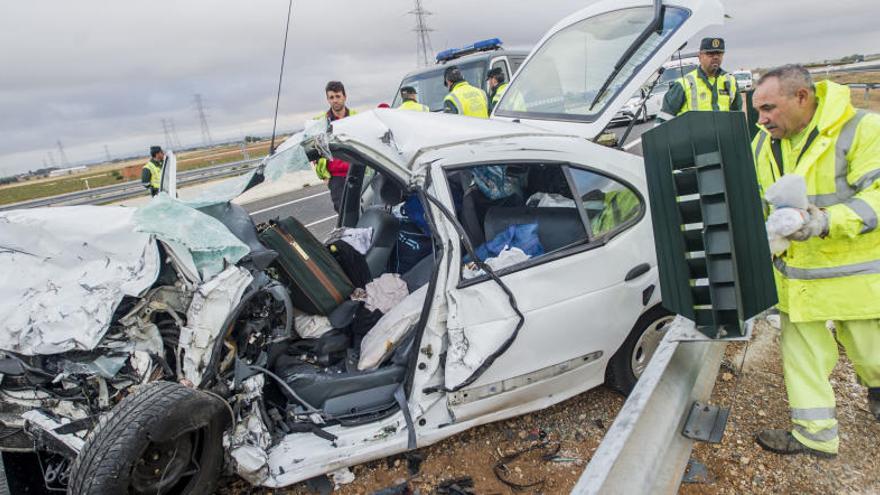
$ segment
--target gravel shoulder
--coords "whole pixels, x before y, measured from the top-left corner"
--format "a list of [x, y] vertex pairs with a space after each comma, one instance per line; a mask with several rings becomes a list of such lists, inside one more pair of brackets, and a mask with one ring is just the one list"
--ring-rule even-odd
[[[762, 451], [754, 441], [754, 436], [763, 428], [788, 428], [788, 413], [778, 343], [779, 331], [762, 320], [756, 326], [751, 343], [733, 343], [728, 346], [712, 397], [712, 403], [734, 407], [721, 444], [697, 444], [691, 457], [708, 467], [708, 481], [682, 485], [679, 494], [776, 494], [780, 493], [821, 494], [837, 493], [858, 494], [880, 494], [880, 455], [877, 448], [880, 425], [868, 412], [865, 388], [858, 384], [851, 364], [843, 354], [830, 379], [837, 393], [841, 438], [840, 454], [835, 460], [820, 460], [805, 456], [782, 456]], [[416, 476], [409, 473], [406, 456], [397, 456], [356, 466], [351, 470], [356, 479], [332, 492], [343, 495], [370, 494], [408, 481], [413, 493], [435, 494], [443, 482], [463, 477], [473, 479], [473, 494], [570, 493], [623, 403], [623, 397], [607, 389], [598, 388], [547, 409], [518, 418], [482, 426], [417, 451], [417, 455], [424, 459]], [[225, 494], [318, 494], [314, 486], [302, 483], [277, 491], [254, 489], [239, 480], [230, 482], [219, 492]], [[535, 445], [546, 445], [507, 463], [506, 477], [515, 483], [526, 484], [544, 480], [541, 484], [517, 491], [499, 480], [492, 469], [502, 457]], [[559, 449], [554, 460], [544, 460], [541, 455], [553, 451], [558, 443]], [[739, 383], [734, 403], [734, 390], [738, 375]]]

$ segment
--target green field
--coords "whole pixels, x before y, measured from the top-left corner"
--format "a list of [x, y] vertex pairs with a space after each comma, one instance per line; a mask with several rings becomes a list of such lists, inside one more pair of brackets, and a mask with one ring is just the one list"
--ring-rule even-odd
[[[99, 172], [86, 172], [75, 175], [56, 177], [58, 178], [15, 184], [0, 188], [0, 205], [59, 195], [126, 182], [119, 170], [104, 170]], [[243, 160], [239, 148], [231, 148], [227, 151], [218, 153], [213, 155], [188, 159], [184, 158], [178, 160], [178, 170], [182, 172], [214, 165]], [[257, 149], [249, 151], [250, 159], [264, 157], [267, 153], [266, 146], [261, 146]]]

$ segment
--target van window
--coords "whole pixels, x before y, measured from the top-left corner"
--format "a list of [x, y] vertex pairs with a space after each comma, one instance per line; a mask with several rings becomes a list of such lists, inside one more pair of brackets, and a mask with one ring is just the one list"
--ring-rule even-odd
[[[444, 84], [444, 70], [450, 65], [457, 65], [461, 71], [464, 78], [472, 85], [479, 88], [485, 88], [486, 74], [485, 59], [459, 64], [452, 63], [439, 66], [434, 70], [427, 72], [416, 74], [406, 78], [402, 81], [401, 86], [411, 86], [416, 89], [419, 102], [428, 106], [433, 111], [442, 111], [444, 98], [449, 93]], [[398, 89], [392, 106], [397, 107], [401, 103]]]

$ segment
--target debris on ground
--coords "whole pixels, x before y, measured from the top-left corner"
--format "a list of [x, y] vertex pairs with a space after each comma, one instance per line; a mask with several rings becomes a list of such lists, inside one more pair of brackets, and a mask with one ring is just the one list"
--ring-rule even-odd
[[[697, 444], [692, 455], [693, 460], [706, 466], [705, 473], [692, 463], [692, 482], [682, 484], [679, 494], [775, 494], [880, 493], [880, 452], [877, 448], [880, 426], [867, 409], [867, 390], [857, 383], [851, 363], [842, 356], [830, 379], [837, 393], [841, 443], [840, 454], [836, 460], [820, 460], [802, 456], [781, 456], [762, 451], [753, 439], [761, 429], [789, 427], [789, 417], [778, 345], [779, 330], [762, 321], [756, 325], [752, 340], [744, 357], [745, 342], [729, 344], [710, 403], [733, 408], [724, 435], [720, 444]], [[380, 460], [353, 467], [355, 481], [338, 489], [333, 495], [364, 495], [398, 485], [401, 479], [407, 481], [412, 493], [436, 494], [443, 483], [467, 478], [473, 482], [473, 488], [458, 483], [459, 493], [504, 494], [517, 493], [494, 476], [493, 466], [508, 453], [545, 441], [558, 442], [561, 446], [554, 459], [543, 461], [538, 452], [511, 467], [514, 481], [518, 484], [545, 478], [541, 493], [568, 493], [573, 488], [623, 403], [623, 398], [607, 389], [599, 387], [542, 411], [478, 427], [416, 451], [423, 459], [418, 472], [412, 475], [405, 457], [397, 457], [397, 463]], [[243, 494], [266, 495], [273, 493], [303, 495], [315, 493], [304, 483], [274, 491], [251, 488], [245, 481], [237, 480], [219, 491], [225, 495]], [[736, 404], [730, 403], [739, 380]]]

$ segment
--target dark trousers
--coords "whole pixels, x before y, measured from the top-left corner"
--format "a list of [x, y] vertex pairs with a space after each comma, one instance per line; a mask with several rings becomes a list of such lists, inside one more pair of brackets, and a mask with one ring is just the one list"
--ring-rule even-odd
[[333, 176], [329, 179], [328, 186], [334, 210], [337, 214], [341, 213], [342, 204], [345, 188], [346, 180], [346, 176]]

